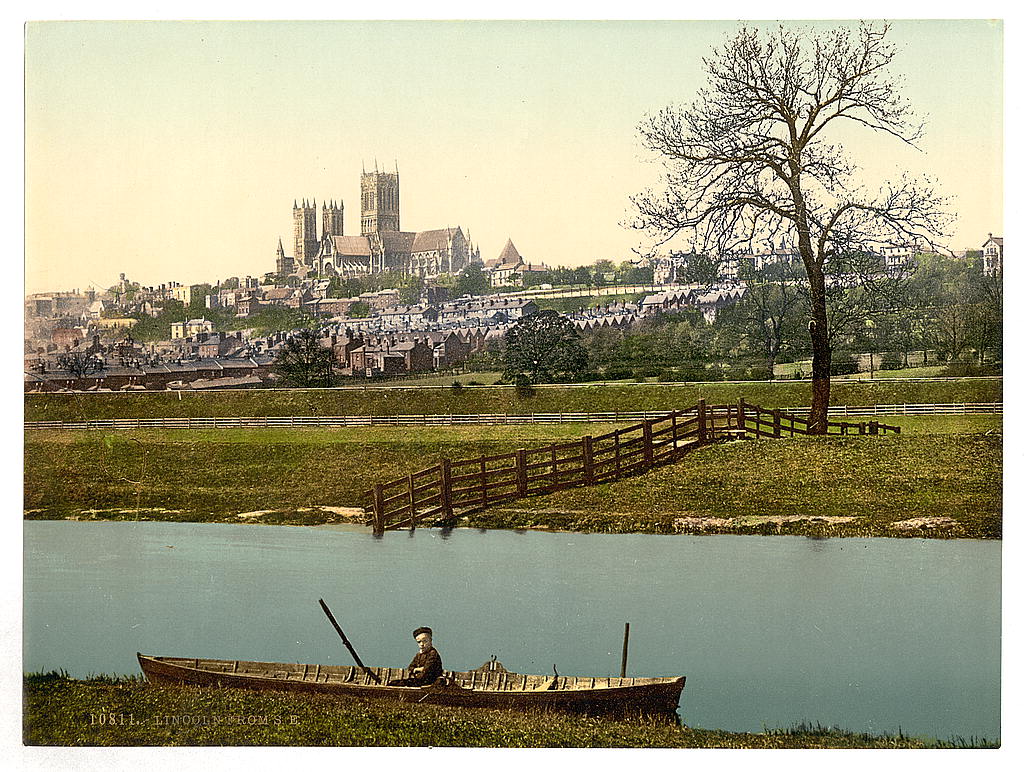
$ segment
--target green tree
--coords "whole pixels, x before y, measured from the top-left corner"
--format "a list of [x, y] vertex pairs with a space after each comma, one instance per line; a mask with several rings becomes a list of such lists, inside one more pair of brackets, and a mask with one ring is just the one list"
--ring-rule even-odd
[[402, 284], [398, 287], [399, 291], [399, 300], [401, 304], [408, 305], [413, 305], [418, 304], [423, 293], [424, 283], [423, 279], [418, 276], [410, 276], [405, 278]]
[[150, 342], [170, 339], [170, 325], [174, 322], [185, 322], [189, 317], [186, 308], [182, 302], [177, 300], [167, 300], [155, 317], [139, 312], [132, 316], [138, 320], [133, 327], [133, 334], [138, 341], [145, 342]]
[[975, 286], [971, 305], [969, 309], [967, 337], [974, 349], [978, 352], [979, 364], [986, 364], [986, 352], [998, 359], [1002, 357], [1002, 328], [1003, 306], [1002, 275], [979, 278]]
[[527, 288], [539, 286], [543, 284], [552, 284], [552, 277], [549, 271], [530, 271], [524, 273], [522, 277], [522, 285], [524, 289]]
[[297, 331], [287, 339], [274, 360], [273, 371], [280, 375], [286, 385], [301, 388], [324, 387], [332, 385], [334, 381], [333, 369], [334, 357], [331, 349], [322, 345], [315, 331], [306, 328]]
[[841, 28], [817, 34], [783, 26], [768, 34], [745, 26], [704, 60], [709, 82], [689, 108], [668, 107], [645, 119], [639, 128], [643, 143], [668, 166], [667, 191], [649, 191], [634, 197], [637, 227], [663, 240], [678, 237], [721, 254], [741, 244], [776, 242], [781, 236], [796, 245], [806, 274], [812, 366], [811, 432], [820, 433], [827, 429], [832, 351], [827, 273], [831, 263], [851, 255], [878, 254], [882, 246], [920, 242], [931, 243], [942, 236], [948, 221], [944, 201], [929, 185], [906, 177], [888, 184], [876, 195], [870, 195], [858, 184], [856, 168], [836, 140], [843, 125], [871, 129], [913, 146], [922, 133], [889, 68], [897, 52], [888, 40], [889, 26], [862, 23], [857, 31]]
[[677, 252], [671, 252], [673, 258], [685, 258], [680, 276], [676, 277], [684, 283], [710, 286], [717, 283], [722, 260], [707, 254], [690, 254], [684, 255]]
[[614, 263], [607, 259], [600, 259], [594, 263], [591, 272], [593, 283], [597, 286], [603, 286], [609, 283], [614, 283], [615, 279], [614, 275], [610, 280], [606, 278], [606, 274], [616, 274], [616, 269]]
[[477, 263], [470, 263], [459, 275], [452, 294], [456, 297], [461, 297], [469, 295], [483, 295], [488, 294], [491, 290], [487, 276], [483, 272], [482, 267]]
[[370, 316], [370, 308], [368, 303], [364, 301], [356, 301], [350, 305], [346, 314], [350, 318], [365, 318]]
[[581, 345], [579, 333], [570, 320], [554, 311], [545, 310], [523, 318], [507, 331], [505, 338], [504, 369], [503, 379], [510, 382], [531, 384], [574, 380], [586, 370], [588, 361], [587, 353]]
[[206, 302], [206, 296], [215, 294], [211, 285], [207, 283], [196, 285], [191, 286], [191, 298], [187, 309], [190, 318], [198, 318], [202, 317], [207, 313]]

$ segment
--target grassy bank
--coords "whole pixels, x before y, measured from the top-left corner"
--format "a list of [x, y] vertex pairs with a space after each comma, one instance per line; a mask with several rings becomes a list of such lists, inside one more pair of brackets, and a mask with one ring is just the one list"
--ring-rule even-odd
[[[521, 500], [473, 516], [465, 525], [496, 528], [549, 528], [584, 531], [674, 533], [774, 533], [998, 538], [1001, 533], [1001, 425], [999, 417], [947, 417], [891, 419], [904, 428], [902, 435], [743, 441], [700, 449], [678, 463], [618, 482]], [[385, 427], [368, 428], [102, 432], [32, 431], [25, 435], [25, 517], [33, 519], [76, 518], [312, 524], [347, 521], [353, 515], [337, 508], [360, 506], [359, 494], [376, 484], [437, 463], [442, 457], [465, 458], [548, 444], [608, 429], [602, 425], [568, 424], [500, 427], [431, 427], [429, 432]]]
[[[400, 387], [354, 389], [197, 392], [50, 394], [25, 396], [25, 420], [77, 420], [93, 418], [328, 415], [454, 414], [665, 410], [689, 407], [702, 398], [711, 403], [732, 403], [742, 396], [750, 402], [768, 407], [807, 406], [811, 400], [810, 383], [799, 382], [779, 383], [734, 382], [699, 384], [642, 384], [575, 387], [541, 386], [526, 395], [511, 387], [404, 389]], [[1002, 400], [1002, 380], [962, 380], [927, 382], [886, 382], [836, 381], [832, 387], [832, 404], [840, 405], [997, 402]]]
[[[551, 715], [532, 715], [482, 709], [462, 710], [430, 705], [392, 705], [339, 697], [254, 693], [241, 690], [157, 687], [132, 679], [99, 678], [81, 682], [52, 674], [25, 677], [24, 741], [29, 745], [92, 746], [197, 746], [230, 745], [315, 746], [597, 747], [758, 748], [878, 748], [983, 747], [984, 740], [938, 742], [899, 736], [873, 736], [835, 730], [801, 728], [760, 733], [735, 733], [635, 721], [618, 721]], [[682, 711], [685, 724], [685, 695]]]

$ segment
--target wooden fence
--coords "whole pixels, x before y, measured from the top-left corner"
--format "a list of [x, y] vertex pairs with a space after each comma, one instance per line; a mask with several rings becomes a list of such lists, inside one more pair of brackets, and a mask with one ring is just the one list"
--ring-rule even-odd
[[[741, 400], [735, 405], [707, 405], [703, 400], [688, 410], [674, 411], [602, 435], [501, 454], [453, 461], [445, 458], [438, 464], [377, 486], [363, 495], [364, 510], [375, 534], [428, 522], [442, 524], [493, 505], [527, 496], [620, 479], [678, 459], [691, 450], [712, 442], [749, 436], [775, 438], [809, 433], [808, 419], [783, 411], [766, 409]], [[874, 422], [828, 422], [828, 435], [899, 433], [900, 428]]]
[[[644, 411], [570, 412], [513, 414], [427, 414], [323, 416], [253, 416], [125, 418], [72, 421], [25, 421], [25, 430], [41, 429], [84, 430], [96, 429], [123, 430], [154, 428], [179, 429], [381, 426], [478, 425], [507, 425], [587, 422], [592, 423], [616, 423], [626, 421], [645, 421], [666, 416], [671, 411], [652, 410]], [[1003, 403], [898, 404], [852, 406], [848, 405], [832, 405], [829, 409], [830, 416], [855, 417], [880, 416], [961, 415], [1003, 415]], [[789, 407], [784, 412], [806, 416], [810, 407]]]

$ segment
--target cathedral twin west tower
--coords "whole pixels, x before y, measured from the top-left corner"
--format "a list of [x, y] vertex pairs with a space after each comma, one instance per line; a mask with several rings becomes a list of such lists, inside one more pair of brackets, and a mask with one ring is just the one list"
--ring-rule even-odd
[[294, 248], [293, 257], [286, 256], [280, 238], [277, 251], [277, 272], [282, 275], [297, 275], [303, 278], [314, 272], [320, 277], [336, 276], [351, 278], [391, 271], [427, 278], [443, 274], [457, 274], [472, 262], [480, 263], [480, 254], [460, 227], [406, 233], [400, 229], [400, 213], [399, 177], [397, 170], [393, 173], [362, 171], [360, 188], [360, 236], [344, 236], [344, 202], [322, 202], [322, 226], [318, 238], [316, 202], [293, 203]]

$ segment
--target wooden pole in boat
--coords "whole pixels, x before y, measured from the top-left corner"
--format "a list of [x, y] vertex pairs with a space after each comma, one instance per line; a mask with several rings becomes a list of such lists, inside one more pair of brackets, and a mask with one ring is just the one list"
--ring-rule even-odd
[[372, 680], [379, 684], [381, 683], [380, 678], [371, 670], [364, 665], [342, 629], [323, 599], [319, 600], [320, 605], [342, 640], [342, 641], [352, 655], [356, 663], [363, 671], [367, 673]]
[[621, 664], [620, 677], [625, 678], [626, 676], [627, 662], [628, 651], [629, 633], [630, 626], [627, 621], [625, 624]]

